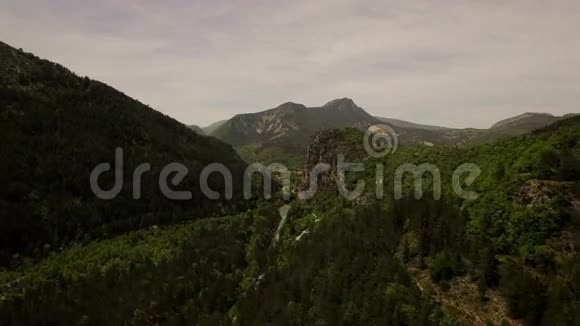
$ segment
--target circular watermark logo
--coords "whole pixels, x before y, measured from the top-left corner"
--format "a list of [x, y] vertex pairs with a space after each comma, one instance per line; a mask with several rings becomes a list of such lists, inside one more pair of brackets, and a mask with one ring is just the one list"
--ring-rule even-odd
[[366, 130], [363, 141], [364, 147], [367, 154], [373, 157], [378, 158], [395, 153], [398, 147], [398, 136], [394, 129], [388, 125], [384, 124], [380, 124], [376, 125], [372, 125]]

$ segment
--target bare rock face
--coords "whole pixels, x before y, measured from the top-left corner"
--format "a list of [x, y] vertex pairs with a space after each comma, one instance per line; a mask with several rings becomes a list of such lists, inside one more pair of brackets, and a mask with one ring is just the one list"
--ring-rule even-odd
[[330, 170], [319, 175], [318, 178], [318, 190], [327, 190], [335, 184], [336, 176], [336, 159], [337, 161], [335, 146], [333, 139], [338, 138], [338, 130], [332, 129], [323, 129], [315, 132], [307, 149], [307, 151], [301, 188], [304, 190], [308, 189], [310, 185], [310, 174], [318, 163], [330, 164]]
[[540, 180], [528, 180], [526, 184], [519, 189], [514, 195], [514, 205], [522, 207], [528, 207], [536, 205], [546, 204], [553, 196], [553, 192], [548, 185]]
[[320, 191], [337, 191], [337, 187], [336, 182], [338, 177], [337, 170], [337, 160], [340, 155], [345, 156], [345, 161], [354, 162], [360, 161], [364, 155], [363, 142], [363, 133], [359, 130], [352, 128], [347, 129], [320, 129], [314, 133], [308, 146], [301, 185], [301, 190], [307, 190], [311, 185], [310, 175], [317, 165], [321, 163], [329, 165], [329, 171], [318, 174], [317, 189]]

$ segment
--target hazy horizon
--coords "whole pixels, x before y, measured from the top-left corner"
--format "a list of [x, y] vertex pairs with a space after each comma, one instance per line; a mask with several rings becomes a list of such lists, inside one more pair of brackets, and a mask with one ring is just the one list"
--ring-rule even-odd
[[290, 101], [310, 106], [319, 106], [335, 98], [350, 97], [371, 115], [455, 128], [487, 128], [497, 121], [527, 112], [549, 113], [556, 115], [580, 112], [577, 104], [580, 99], [580, 45], [575, 32], [580, 29], [580, 2], [560, 0], [549, 3], [515, 1], [482, 3], [447, 0], [435, 3], [428, 1], [378, 1], [374, 2], [334, 1], [280, 3], [249, 1], [243, 3], [174, 1], [159, 3], [148, 1], [105, 1], [98, 3], [82, 3], [66, 0], [37, 2], [25, 0], [4, 4], [0, 17], [0, 40], [14, 46], [65, 66], [75, 72], [99, 80], [184, 123], [205, 126], [238, 114], [262, 111]]

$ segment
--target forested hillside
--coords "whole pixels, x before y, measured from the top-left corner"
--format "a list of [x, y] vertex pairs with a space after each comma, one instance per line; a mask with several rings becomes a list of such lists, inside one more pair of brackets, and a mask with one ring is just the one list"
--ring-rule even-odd
[[[0, 218], [0, 264], [10, 263], [20, 255], [41, 257], [71, 240], [82, 241], [154, 225], [170, 224], [181, 220], [225, 213], [240, 202], [224, 202], [208, 200], [199, 192], [199, 173], [207, 163], [220, 162], [230, 167], [236, 178], [240, 178], [244, 164], [230, 146], [215, 139], [201, 136], [175, 120], [152, 109], [100, 82], [78, 76], [63, 67], [0, 43], [0, 158]], [[124, 188], [114, 200], [100, 200], [91, 191], [89, 179], [91, 171], [100, 163], [115, 163], [115, 150], [118, 146], [124, 150], [123, 174]], [[175, 190], [192, 190], [193, 198], [187, 201], [171, 201], [161, 194], [158, 186], [160, 169], [173, 162], [183, 163], [189, 170], [189, 174]], [[143, 163], [151, 163], [151, 170], [142, 176], [142, 200], [133, 200], [132, 180], [134, 168]], [[111, 189], [114, 178], [113, 169], [101, 177], [100, 184], [103, 189]], [[213, 175], [209, 182], [213, 189], [223, 188], [223, 179]]]
[[[579, 241], [580, 163], [580, 118], [565, 120], [530, 135], [466, 149], [402, 147], [393, 155], [380, 159], [364, 158], [366, 170], [348, 177], [349, 188], [360, 178], [367, 182], [367, 193], [353, 202], [343, 199], [330, 188], [309, 200], [291, 200], [287, 220], [277, 209], [285, 203], [278, 198], [244, 214], [134, 232], [109, 240], [73, 247], [35, 264], [18, 266], [1, 272], [0, 319], [14, 323], [81, 324], [276, 325], [578, 325], [580, 263], [577, 252]], [[393, 173], [401, 163], [432, 163], [441, 170], [442, 198], [436, 201], [430, 189], [433, 179], [426, 178], [424, 198], [413, 199], [412, 177], [405, 177], [405, 199], [393, 200]], [[480, 194], [476, 200], [464, 200], [456, 196], [450, 182], [453, 171], [465, 162], [477, 163], [483, 174], [472, 184], [463, 186]], [[324, 140], [342, 144], [337, 148], [348, 158], [364, 155], [358, 129], [332, 131], [332, 137]], [[374, 198], [376, 163], [385, 164], [384, 198]], [[453, 301], [459, 287], [476, 291], [463, 293], [460, 301]]]
[[[367, 186], [374, 195], [375, 163], [385, 164], [385, 200], [392, 209], [387, 215], [395, 221], [395, 229], [400, 231], [400, 242], [393, 254], [416, 273], [417, 281], [425, 287], [434, 282], [442, 292], [452, 291], [457, 279], [467, 280], [479, 291], [477, 305], [466, 308], [467, 294], [455, 301], [438, 296], [445, 310], [465, 324], [488, 322], [495, 324], [501, 323], [501, 312], [485, 306], [499, 295], [505, 303], [505, 315], [515, 322], [530, 325], [576, 325], [580, 320], [577, 304], [580, 293], [580, 263], [577, 250], [580, 240], [580, 118], [570, 118], [528, 135], [465, 149], [414, 147], [401, 147], [397, 153], [380, 160], [369, 159], [365, 162], [366, 172], [359, 172], [359, 177], [366, 175]], [[395, 170], [406, 162], [418, 165], [425, 163], [434, 164], [440, 171], [443, 185], [441, 200], [435, 200], [431, 191], [434, 180], [428, 173], [424, 187], [427, 194], [420, 200], [413, 199], [413, 180], [409, 174], [404, 180], [405, 199], [392, 201]], [[468, 188], [479, 195], [476, 200], [465, 200], [458, 197], [451, 187], [452, 173], [463, 163], [474, 163], [481, 169], [482, 175]], [[356, 157], [365, 152], [357, 141], [363, 134], [354, 130], [346, 130], [340, 138], [353, 144], [346, 157]], [[375, 202], [373, 195], [357, 199], [362, 206]], [[488, 311], [480, 315], [469, 315], [467, 310]], [[430, 282], [424, 283], [423, 271], [428, 271]], [[330, 195], [328, 209], [337, 205]], [[354, 189], [354, 177], [350, 189]]]

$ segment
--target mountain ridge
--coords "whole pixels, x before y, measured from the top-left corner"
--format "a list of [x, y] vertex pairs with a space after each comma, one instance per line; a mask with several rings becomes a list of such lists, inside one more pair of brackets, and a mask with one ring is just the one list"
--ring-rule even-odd
[[[296, 142], [303, 142], [308, 141], [303, 132], [311, 133], [320, 128], [345, 127], [361, 125], [365, 123], [376, 123], [380, 121], [373, 117], [348, 98], [344, 98], [331, 101], [319, 107], [306, 107], [305, 105], [291, 102], [284, 103], [274, 108], [254, 113], [237, 114], [212, 132], [211, 135], [234, 145], [245, 145], [256, 141], [262, 143], [283, 141], [283, 137], [291, 136], [299, 138]], [[326, 116], [340, 111], [339, 116]], [[245, 139], [239, 136], [248, 137]]]
[[[290, 157], [294, 167], [299, 167], [309, 139], [318, 129], [346, 128], [351, 127], [365, 130], [372, 125], [386, 124], [391, 127], [402, 144], [437, 146], [462, 146], [481, 143], [500, 138], [519, 135], [544, 127], [563, 118], [541, 113], [528, 113], [496, 122], [493, 127], [487, 129], [467, 128], [451, 128], [414, 123], [404, 120], [372, 116], [351, 99], [346, 97], [332, 100], [321, 106], [308, 107], [302, 104], [291, 102], [286, 102], [274, 108], [257, 112], [238, 114], [222, 123], [209, 134], [225, 142], [232, 144], [244, 159], [249, 162], [257, 161], [271, 163], [274, 152], [279, 156]], [[283, 163], [289, 163], [285, 159]]]
[[[199, 189], [199, 174], [203, 166], [215, 162], [220, 162], [228, 166], [236, 177], [241, 177], [245, 164], [230, 145], [211, 137], [200, 136], [178, 121], [151, 108], [103, 83], [76, 75], [65, 67], [14, 48], [4, 43], [0, 43], [0, 157], [0, 181], [4, 186], [0, 190], [0, 264], [11, 259], [13, 253], [38, 252], [39, 246], [59, 246], [71, 241], [90, 239], [157, 224], [168, 224], [186, 218], [192, 219], [206, 216], [224, 208], [221, 203], [196, 195], [186, 202], [173, 201], [165, 197], [159, 188], [160, 171], [169, 163], [178, 162], [188, 167], [189, 175], [179, 186], [195, 192]], [[99, 200], [93, 193], [90, 180], [91, 171], [101, 163], [115, 163], [118, 147], [123, 151], [123, 174], [121, 190], [116, 197], [108, 201]], [[150, 171], [141, 175], [142, 201], [132, 200], [133, 171], [143, 163], [150, 163]], [[101, 189], [111, 189], [116, 182], [109, 171], [98, 180]], [[209, 178], [213, 189], [223, 189], [223, 182], [218, 179]]]
[[200, 127], [196, 125], [189, 125], [188, 127], [196, 133], [203, 136], [207, 136], [206, 132]]
[[[379, 116], [372, 116], [378, 120], [384, 122], [394, 127], [425, 130], [443, 131], [456, 130], [486, 131], [503, 128], [512, 127], [523, 121], [538, 118], [546, 120], [546, 123], [537, 122], [536, 129], [562, 119], [574, 116], [579, 115], [580, 113], [570, 113], [559, 116], [553, 114], [541, 112], [527, 112], [500, 120], [494, 123], [488, 128], [466, 127], [451, 127], [418, 123], [402, 119]], [[309, 107], [299, 103], [293, 102], [286, 102], [274, 108], [264, 110], [255, 112], [245, 113], [240, 113], [235, 115], [231, 118], [217, 121], [202, 129], [209, 135], [224, 124], [230, 120], [241, 116], [258, 115], [281, 108], [288, 105], [293, 105], [300, 106], [313, 110], [329, 106], [342, 100], [347, 100], [353, 103], [356, 107], [360, 108], [351, 98], [338, 98], [328, 102], [321, 106], [315, 106]], [[371, 115], [361, 108], [366, 114]]]
[[528, 123], [538, 127], [539, 128], [554, 122], [561, 118], [549, 113], [533, 112], [527, 112], [508, 118], [499, 121], [493, 124], [489, 129], [494, 129], [511, 127], [523, 124], [524, 123]]

